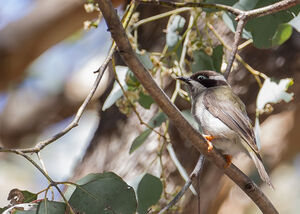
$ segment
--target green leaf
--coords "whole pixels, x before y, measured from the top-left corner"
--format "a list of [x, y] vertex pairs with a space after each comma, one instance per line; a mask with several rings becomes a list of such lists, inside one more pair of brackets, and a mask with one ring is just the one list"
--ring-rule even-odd
[[21, 191], [22, 195], [23, 193], [24, 199], [23, 203], [27, 203], [32, 202], [32, 201], [37, 200], [37, 194], [29, 192], [30, 191], [23, 190], [25, 191]]
[[45, 200], [44, 200], [39, 204], [38, 209], [36, 213], [38, 214], [42, 214], [46, 213], [50, 214], [58, 214], [65, 213], [66, 208], [66, 204], [65, 203], [53, 201], [48, 201], [47, 199]]
[[166, 38], [166, 42], [168, 46], [168, 47], [172, 48], [177, 44], [181, 37], [179, 34], [183, 28], [185, 24], [186, 21], [185, 18], [179, 15], [174, 15], [176, 16], [171, 16], [172, 19], [169, 23], [167, 29]]
[[167, 120], [167, 116], [164, 112], [160, 112], [154, 116], [149, 122], [148, 124], [152, 127], [154, 127], [152, 128], [158, 127], [164, 122]]
[[[102, 111], [104, 111], [110, 107], [121, 97], [122, 97], [123, 93], [119, 84], [115, 81], [113, 88], [109, 95], [105, 101], [102, 108]], [[128, 70], [128, 67], [122, 66], [116, 66], [116, 71], [118, 78], [119, 79], [121, 84], [124, 88], [126, 90], [127, 90], [127, 86], [125, 80], [126, 74]]]
[[290, 78], [282, 79], [277, 83], [269, 78], [264, 81], [262, 88], [261, 88], [257, 97], [256, 103], [257, 109], [259, 113], [263, 113], [264, 112], [264, 108], [267, 103], [277, 103], [283, 100], [286, 102], [290, 102], [293, 98], [294, 93], [288, 93], [286, 92], [288, 88], [292, 85], [293, 85], [293, 80]]
[[132, 143], [131, 147], [130, 148], [129, 154], [131, 154], [138, 148], [143, 144], [150, 134], [151, 134], [152, 130], [148, 129], [146, 129], [146, 130], [142, 132], [139, 136], [136, 137]]
[[278, 46], [282, 44], [287, 40], [289, 39], [292, 34], [292, 29], [291, 25], [287, 24], [280, 24], [273, 38], [272, 39], [272, 46], [275, 47], [273, 46]]
[[[221, 0], [206, 0], [204, 1], [205, 3], [218, 4], [227, 5], [231, 6], [238, 1], [236, 0], [225, 0], [227, 1]], [[220, 10], [215, 9], [203, 8], [203, 11], [208, 12], [215, 12]]]
[[156, 204], [159, 200], [161, 196], [163, 188], [163, 187], [162, 183], [160, 179], [150, 174], [145, 174], [141, 180], [138, 186], [137, 192], [138, 204], [138, 213], [141, 214], [146, 214], [149, 207]]
[[212, 57], [207, 55], [203, 50], [198, 50], [193, 52], [194, 61], [191, 66], [192, 72], [196, 72], [200, 70], [214, 70], [214, 67]]
[[140, 105], [146, 109], [150, 109], [152, 103], [154, 103], [154, 101], [152, 97], [143, 93], [144, 92], [140, 92], [139, 95], [139, 99], [138, 101]]
[[140, 83], [136, 77], [135, 77], [134, 73], [130, 70], [128, 70], [126, 76], [126, 83], [128, 87], [129, 92], [130, 91], [133, 91], [137, 89], [140, 85]]
[[131, 214], [135, 213], [137, 205], [135, 194], [133, 188], [126, 184], [119, 176], [112, 172], [106, 172], [100, 173], [90, 174], [86, 176], [78, 182], [81, 188], [76, 188], [69, 201], [72, 207], [77, 211], [81, 213], [90, 214], [98, 213], [103, 214]]
[[[151, 134], [152, 130], [148, 129], [145, 129], [140, 135], [136, 137], [132, 143], [132, 144], [130, 148], [129, 154], [131, 154], [144, 143], [150, 134]], [[153, 128], [158, 127], [164, 122], [166, 121], [167, 117], [163, 112], [160, 112], [152, 118], [149, 122], [148, 124]]]
[[207, 55], [203, 50], [193, 51], [194, 60], [191, 66], [192, 72], [196, 72], [200, 70], [213, 70], [219, 72], [220, 72], [222, 62], [223, 54], [223, 46], [221, 45], [219, 45], [213, 49], [213, 53], [212, 56]]
[[212, 56], [214, 68], [215, 71], [220, 72], [222, 63], [223, 55], [223, 46], [221, 45], [216, 46], [213, 50], [213, 54]]

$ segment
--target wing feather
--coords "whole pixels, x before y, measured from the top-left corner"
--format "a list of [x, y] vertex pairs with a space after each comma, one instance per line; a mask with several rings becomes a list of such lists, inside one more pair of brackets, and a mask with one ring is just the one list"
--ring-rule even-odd
[[[252, 126], [250, 120], [247, 115], [244, 104], [242, 102], [239, 97], [232, 93], [231, 89], [228, 87], [219, 87], [219, 89], [213, 88], [206, 90], [204, 96], [203, 103], [207, 110], [213, 115], [219, 119], [231, 129], [240, 135], [240, 136], [250, 147], [254, 152], [258, 154], [258, 150]], [[217, 93], [216, 89], [217, 90], [222, 90], [222, 93]], [[218, 98], [216, 94], [219, 94]], [[222, 97], [219, 95], [222, 94]]]

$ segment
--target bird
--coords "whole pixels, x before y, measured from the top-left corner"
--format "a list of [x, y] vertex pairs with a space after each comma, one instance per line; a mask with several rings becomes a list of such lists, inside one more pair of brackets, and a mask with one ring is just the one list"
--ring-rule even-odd
[[184, 82], [187, 87], [191, 102], [191, 112], [194, 118], [200, 127], [208, 143], [208, 151], [210, 151], [214, 148], [217, 148], [224, 156], [229, 167], [232, 156], [242, 152], [246, 153], [253, 161], [257, 169], [261, 179], [269, 185], [273, 190], [274, 187], [268, 174], [266, 171], [259, 152], [254, 131], [249, 118], [247, 114], [245, 105], [237, 95], [233, 92], [231, 87], [223, 75], [215, 71], [207, 70], [199, 71], [188, 77], [181, 76], [176, 78]]

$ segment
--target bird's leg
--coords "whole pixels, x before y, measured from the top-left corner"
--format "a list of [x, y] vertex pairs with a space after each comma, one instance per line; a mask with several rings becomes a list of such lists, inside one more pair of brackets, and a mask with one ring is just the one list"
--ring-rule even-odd
[[211, 141], [215, 138], [214, 137], [210, 135], [202, 135], [206, 138], [208, 145], [208, 152], [209, 152], [213, 149], [213, 145]]
[[227, 163], [224, 168], [226, 168], [230, 166], [232, 162], [232, 156], [230, 155], [224, 155], [225, 159], [226, 159], [226, 163]]

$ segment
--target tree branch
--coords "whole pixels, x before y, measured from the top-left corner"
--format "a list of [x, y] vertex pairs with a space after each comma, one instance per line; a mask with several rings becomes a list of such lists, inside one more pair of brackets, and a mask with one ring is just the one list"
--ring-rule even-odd
[[168, 97], [156, 83], [151, 76], [138, 59], [130, 44], [127, 36], [118, 16], [109, 0], [97, 0], [101, 11], [113, 38], [117, 45], [121, 56], [125, 62], [148, 92], [153, 98], [161, 109], [166, 113], [171, 121], [175, 124], [177, 128], [187, 140], [189, 140], [197, 150], [203, 154], [207, 159], [211, 161], [225, 173], [230, 178], [253, 200], [263, 213], [278, 213], [273, 205], [255, 183], [254, 183], [236, 167], [233, 164], [229, 167], [225, 168], [227, 163], [223, 156], [219, 152], [214, 149], [208, 153], [207, 143], [200, 143], [205, 141], [204, 137], [188, 123], [179, 111], [177, 107], [172, 103]]

